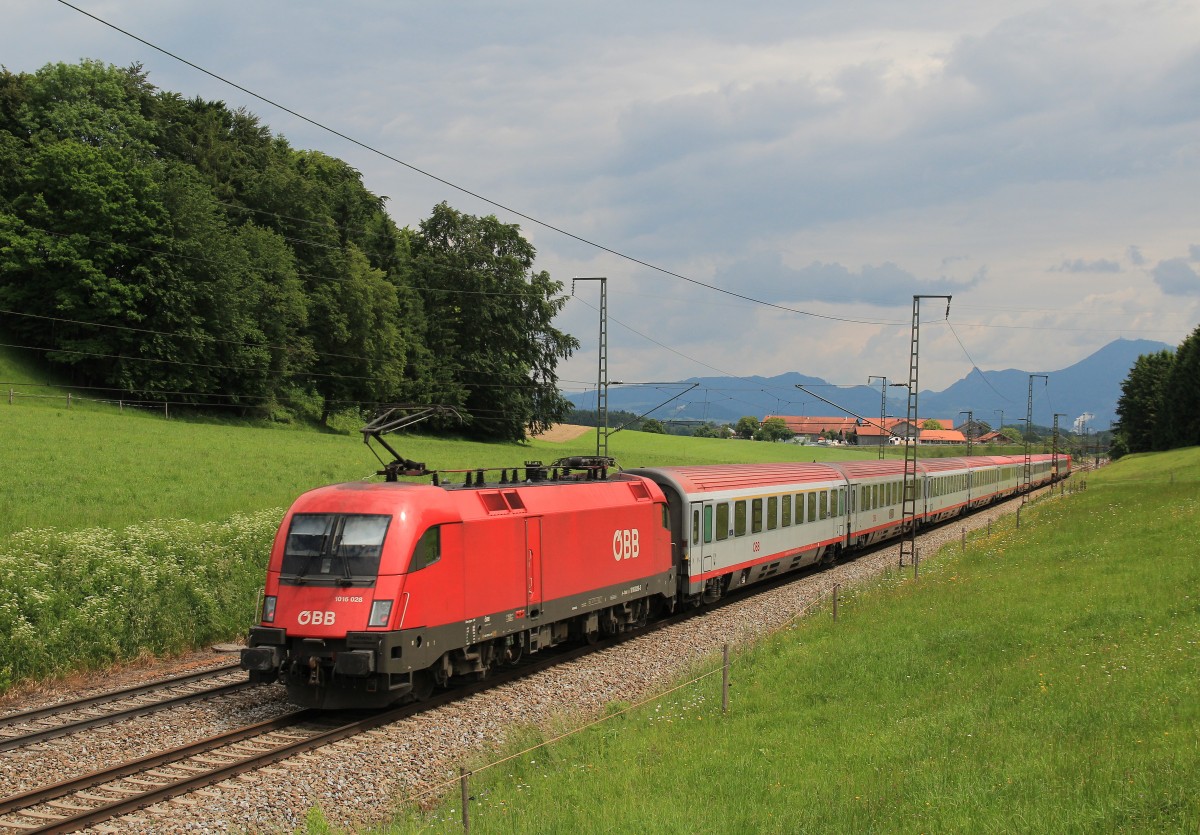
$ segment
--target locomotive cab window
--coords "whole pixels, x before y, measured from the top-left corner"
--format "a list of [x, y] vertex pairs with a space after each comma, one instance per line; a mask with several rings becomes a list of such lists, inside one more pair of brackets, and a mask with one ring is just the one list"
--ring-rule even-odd
[[425, 531], [416, 544], [409, 568], [409, 573], [417, 571], [435, 563], [441, 558], [440, 526], [434, 526]]
[[371, 585], [377, 576], [384, 541], [392, 517], [385, 515], [317, 514], [295, 514], [289, 527], [281, 569], [281, 580], [299, 584], [312, 581], [341, 585]]

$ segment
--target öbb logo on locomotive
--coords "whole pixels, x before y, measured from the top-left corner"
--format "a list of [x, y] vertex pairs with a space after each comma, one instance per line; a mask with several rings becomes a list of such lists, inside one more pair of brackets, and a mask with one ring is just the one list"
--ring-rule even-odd
[[614, 558], [618, 561], [625, 559], [633, 559], [638, 557], [640, 553], [640, 534], [637, 528], [630, 529], [618, 529], [614, 532], [613, 541], [613, 550]]
[[302, 626], [309, 625], [334, 625], [336, 620], [336, 612], [327, 610], [325, 611], [303, 610], [298, 613], [297, 619], [297, 623]]
[[[355, 482], [318, 488], [299, 496], [282, 522], [270, 556], [259, 624], [252, 628], [240, 661], [254, 682], [285, 681], [291, 702], [319, 708], [382, 707], [406, 698], [421, 698], [459, 678], [476, 678], [558, 644], [588, 641], [638, 628], [660, 614], [713, 603], [733, 591], [855, 551], [929, 524], [938, 523], [1071, 476], [1070, 456], [1039, 454], [920, 459], [914, 475], [901, 460], [657, 467], [564, 476], [538, 467], [485, 484], [482, 470], [462, 482]], [[485, 634], [463, 626], [490, 622]]]

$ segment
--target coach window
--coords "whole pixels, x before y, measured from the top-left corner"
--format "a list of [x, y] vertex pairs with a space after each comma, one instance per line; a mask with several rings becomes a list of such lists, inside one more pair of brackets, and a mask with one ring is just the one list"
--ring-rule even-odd
[[428, 529], [417, 542], [409, 569], [410, 573], [414, 572], [434, 564], [441, 558], [440, 526], [435, 526]]
[[751, 500], [751, 529], [753, 533], [760, 533], [763, 529], [763, 500], [760, 498]]
[[819, 494], [819, 518], [824, 521], [828, 516], [828, 500], [829, 496], [827, 491], [822, 490]]
[[747, 509], [745, 500], [735, 501], [734, 508], [734, 536], [744, 536], [747, 531]]
[[729, 522], [729, 505], [725, 501], [716, 505], [716, 540], [721, 541], [727, 539], [730, 533]]
[[778, 518], [779, 514], [778, 509], [779, 502], [778, 497], [772, 496], [767, 498], [767, 511], [766, 526], [767, 530], [775, 530], [778, 526]]
[[713, 542], [713, 510], [712, 505], [705, 504], [704, 509], [704, 526], [703, 535], [705, 544]]
[[841, 501], [841, 489], [835, 489], [831, 494], [831, 515], [835, 517], [835, 518], [841, 515], [840, 507]]
[[699, 544], [700, 536], [700, 512], [697, 508], [693, 510], [692, 527], [692, 533], [691, 544], [695, 545]]
[[781, 508], [781, 516], [780, 527], [789, 527], [792, 523], [792, 508], [793, 496], [789, 494], [782, 497]]
[[808, 522], [816, 521], [817, 517], [817, 492], [811, 492], [807, 494], [807, 513], [806, 518]]

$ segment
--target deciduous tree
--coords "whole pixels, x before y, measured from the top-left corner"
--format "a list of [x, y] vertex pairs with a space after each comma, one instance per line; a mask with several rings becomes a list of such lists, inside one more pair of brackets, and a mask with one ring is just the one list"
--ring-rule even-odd
[[533, 269], [536, 251], [514, 224], [501, 223], [495, 216], [478, 217], [461, 213], [441, 202], [421, 225], [413, 244], [414, 278], [423, 298], [426, 321], [426, 343], [440, 362], [434, 385], [446, 399], [468, 412], [473, 435], [523, 441], [527, 431], [537, 433], [564, 419], [571, 405], [557, 390], [557, 364], [579, 346], [577, 340], [553, 327], [553, 319], [565, 303], [561, 282], [553, 281], [547, 272]]

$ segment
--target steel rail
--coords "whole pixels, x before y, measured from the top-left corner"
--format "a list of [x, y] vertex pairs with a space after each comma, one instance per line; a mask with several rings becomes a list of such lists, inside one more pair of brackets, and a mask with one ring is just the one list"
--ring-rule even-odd
[[133, 697], [159, 689], [200, 681], [206, 678], [224, 675], [234, 671], [239, 667], [235, 662], [201, 671], [168, 678], [109, 692], [86, 698], [0, 716], [0, 727], [106, 703]]
[[[169, 709], [194, 702], [226, 695], [248, 688], [251, 684], [248, 679], [162, 699], [155, 702], [70, 721], [31, 732], [0, 738], [0, 752], [7, 751], [86, 730]], [[87, 708], [72, 702], [70, 706], [56, 711], [44, 709], [28, 712], [41, 714], [36, 719]], [[176, 685], [164, 684], [158, 687], [140, 688], [141, 692], [135, 695], [144, 695], [157, 689], [164, 690]], [[221, 675], [229, 675], [233, 671], [225, 670]], [[109, 704], [119, 699], [108, 699]], [[131, 695], [122, 698], [135, 698]], [[11, 721], [10, 726], [18, 723]]]

